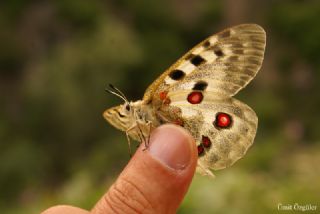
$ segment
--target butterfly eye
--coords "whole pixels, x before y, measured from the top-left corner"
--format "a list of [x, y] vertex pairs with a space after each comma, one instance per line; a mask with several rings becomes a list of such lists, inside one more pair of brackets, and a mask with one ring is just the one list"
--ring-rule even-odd
[[125, 109], [128, 111], [130, 111], [131, 107], [130, 109], [130, 104], [126, 104]]
[[222, 113], [221, 112], [217, 113], [215, 122], [214, 123], [215, 126], [219, 128], [229, 128], [232, 124], [232, 119], [230, 115], [226, 113]]

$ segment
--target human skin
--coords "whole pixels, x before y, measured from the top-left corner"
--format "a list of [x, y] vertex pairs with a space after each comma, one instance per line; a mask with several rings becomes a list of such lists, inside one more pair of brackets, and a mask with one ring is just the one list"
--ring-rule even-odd
[[187, 131], [180, 127], [171, 124], [158, 127], [152, 133], [150, 139], [150, 144], [146, 150], [145, 145], [141, 144], [133, 157], [114, 183], [95, 205], [90, 211], [75, 207], [66, 205], [57, 205], [46, 210], [41, 214], [83, 214], [136, 213], [176, 213], [188, 189], [195, 171], [197, 160], [197, 149], [194, 141], [192, 137]]

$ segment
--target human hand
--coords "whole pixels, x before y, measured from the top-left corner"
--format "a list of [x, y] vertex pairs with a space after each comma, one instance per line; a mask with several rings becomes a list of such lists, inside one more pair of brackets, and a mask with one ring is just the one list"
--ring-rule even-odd
[[144, 144], [141, 144], [133, 157], [115, 182], [105, 194], [97, 203], [91, 211], [87, 211], [76, 207], [61, 205], [52, 207], [43, 212], [43, 214], [83, 214], [136, 213], [175, 213], [182, 201], [187, 191], [193, 177], [197, 163], [197, 150], [193, 139], [189, 133], [182, 128], [174, 125], [163, 125], [154, 130], [151, 135], [149, 147], [145, 150]]

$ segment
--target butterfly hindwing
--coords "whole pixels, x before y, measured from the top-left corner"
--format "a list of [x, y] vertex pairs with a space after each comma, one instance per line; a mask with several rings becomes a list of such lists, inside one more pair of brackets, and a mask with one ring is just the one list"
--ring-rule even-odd
[[[181, 110], [179, 116], [183, 122], [181, 125], [191, 132], [197, 143], [198, 149], [203, 150], [202, 152], [198, 150], [199, 152], [199, 167], [206, 169], [210, 168], [215, 170], [224, 168], [231, 165], [237, 160], [243, 156], [247, 150], [252, 145], [256, 132], [258, 119], [255, 113], [250, 107], [234, 98], [228, 98], [217, 96], [217, 94], [209, 92], [205, 93], [201, 103], [191, 104], [185, 101], [191, 92], [186, 91], [178, 91], [172, 93], [170, 106]], [[166, 107], [162, 109], [166, 112]], [[210, 145], [208, 145], [208, 140], [210, 140]]]

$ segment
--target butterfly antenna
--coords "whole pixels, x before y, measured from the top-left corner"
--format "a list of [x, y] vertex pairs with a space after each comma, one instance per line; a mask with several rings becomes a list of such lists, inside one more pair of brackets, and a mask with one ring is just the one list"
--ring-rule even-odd
[[128, 100], [122, 91], [121, 91], [113, 85], [111, 84], [109, 84], [109, 87], [113, 89], [113, 90], [117, 92], [121, 95], [122, 95], [122, 97], [126, 99], [127, 100]]
[[124, 102], [129, 103], [129, 102], [123, 93], [118, 89], [111, 84], [109, 84], [109, 86], [111, 89], [106, 88], [105, 91], [118, 97], [122, 99]]

